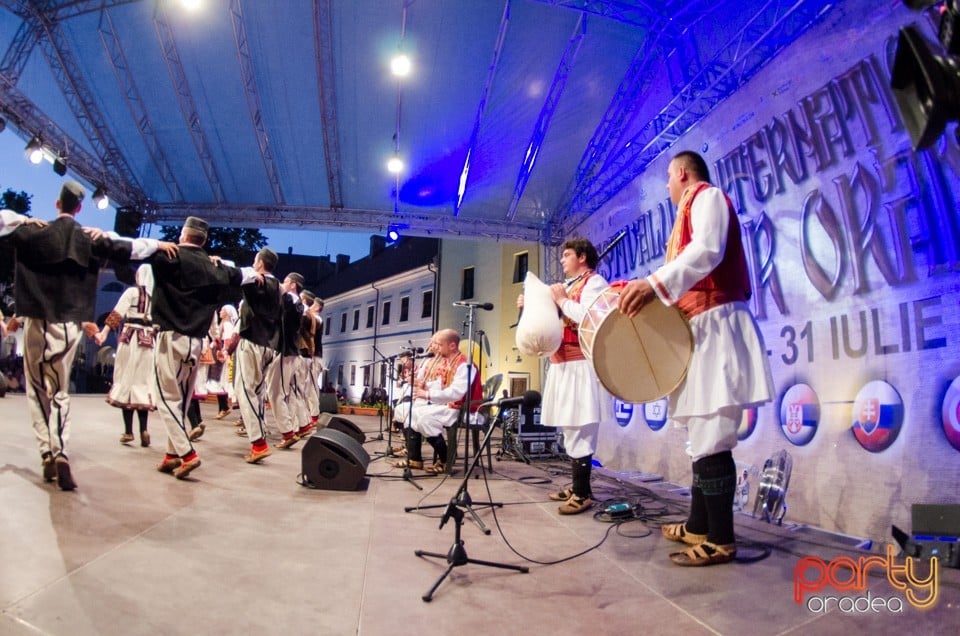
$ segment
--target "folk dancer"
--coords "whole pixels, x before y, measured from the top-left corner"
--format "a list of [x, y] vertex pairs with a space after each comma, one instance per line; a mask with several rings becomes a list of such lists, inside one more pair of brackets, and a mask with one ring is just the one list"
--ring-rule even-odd
[[[27, 398], [41, 456], [44, 481], [56, 480], [60, 489], [67, 491], [76, 489], [67, 454], [67, 445], [71, 431], [70, 397], [69, 392], [70, 372], [82, 331], [92, 338], [97, 332], [94, 317], [94, 302], [99, 270], [107, 259], [122, 262], [147, 258], [159, 250], [175, 255], [177, 248], [174, 244], [144, 238], [126, 239], [112, 233], [82, 228], [74, 218], [81, 210], [85, 189], [77, 181], [67, 181], [62, 187], [56, 205], [59, 216], [48, 224], [7, 210], [0, 211], [0, 236], [10, 234], [15, 252], [15, 299], [17, 311], [24, 325], [24, 367]], [[20, 318], [13, 318], [7, 327], [13, 330], [20, 327]]]
[[104, 326], [94, 339], [98, 346], [102, 346], [111, 331], [118, 333], [112, 385], [106, 399], [107, 403], [121, 409], [124, 429], [119, 442], [126, 445], [133, 441], [133, 414], [137, 414], [139, 426], [140, 443], [142, 447], [150, 447], [151, 440], [147, 425], [149, 412], [156, 410], [152, 380], [154, 359], [155, 331], [151, 315], [151, 308], [153, 289], [153, 277], [151, 265], [143, 264], [136, 269], [135, 279], [136, 285], [125, 290], [113, 309], [106, 317]]
[[191, 399], [204, 338], [208, 335], [211, 315], [225, 302], [229, 294], [243, 283], [246, 277], [253, 277], [253, 270], [234, 268], [208, 256], [204, 249], [209, 225], [202, 219], [192, 216], [187, 218], [179, 236], [179, 253], [175, 258], [155, 256], [151, 261], [155, 278], [153, 316], [159, 328], [155, 350], [155, 396], [158, 401], [158, 409], [167, 433], [166, 454], [157, 469], [183, 480], [202, 463], [187, 432], [186, 412]]

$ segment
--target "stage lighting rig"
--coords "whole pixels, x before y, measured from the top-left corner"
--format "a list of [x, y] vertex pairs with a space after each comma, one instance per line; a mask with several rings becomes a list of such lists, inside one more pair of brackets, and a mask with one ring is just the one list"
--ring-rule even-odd
[[[960, 120], [960, 13], [957, 0], [904, 0], [904, 4], [917, 12], [940, 4], [941, 15], [938, 33], [939, 46], [933, 45], [923, 36], [917, 27], [912, 25], [900, 29], [891, 82], [897, 103], [906, 125], [914, 150], [920, 150], [932, 146], [945, 130], [947, 123]], [[955, 128], [954, 132], [960, 144], [960, 131]]]

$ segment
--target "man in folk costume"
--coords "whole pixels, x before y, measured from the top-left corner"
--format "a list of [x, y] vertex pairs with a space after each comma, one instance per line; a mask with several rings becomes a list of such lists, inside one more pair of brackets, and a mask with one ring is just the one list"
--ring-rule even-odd
[[121, 409], [124, 429], [119, 442], [126, 445], [133, 441], [133, 415], [135, 410], [138, 417], [141, 446], [146, 447], [150, 445], [150, 437], [147, 427], [148, 413], [156, 410], [156, 402], [153, 396], [154, 328], [151, 313], [153, 286], [152, 267], [146, 263], [136, 269], [135, 279], [136, 285], [125, 290], [112, 311], [106, 317], [104, 326], [94, 339], [98, 346], [102, 346], [111, 330], [118, 333], [118, 340], [112, 385], [106, 399], [109, 404]]
[[[258, 463], [273, 453], [266, 442], [265, 398], [269, 397], [273, 410], [283, 409], [283, 398], [279, 382], [279, 373], [273, 373], [272, 368], [280, 364], [282, 302], [285, 295], [278, 280], [272, 273], [278, 263], [278, 255], [272, 249], [262, 248], [254, 259], [253, 270], [263, 278], [259, 283], [248, 282], [242, 286], [243, 301], [240, 306], [239, 342], [235, 355], [235, 367], [236, 371], [235, 390], [247, 436], [251, 446], [248, 453], [244, 458], [247, 463]], [[284, 435], [284, 441], [295, 438], [295, 429], [281, 430]], [[278, 422], [282, 425], [288, 418], [278, 416]]]
[[[440, 331], [431, 336], [426, 349], [426, 357], [421, 364], [417, 365], [411, 351], [410, 355], [411, 371], [405, 383], [395, 386], [395, 402], [393, 412], [393, 423], [403, 434], [404, 441], [403, 446], [390, 449], [394, 454], [407, 455], [407, 450], [412, 441], [408, 438], [412, 432], [411, 426], [412, 418], [412, 408], [428, 404], [425, 398], [417, 398], [415, 392], [416, 388], [425, 388], [428, 382], [438, 380], [443, 376], [444, 359], [439, 353], [437, 337]], [[422, 459], [415, 459], [411, 462], [409, 458], [396, 463], [396, 467], [423, 469]], [[422, 440], [417, 437], [416, 444], [419, 449]], [[422, 457], [418, 452], [417, 457]]]
[[571, 458], [572, 485], [549, 496], [551, 500], [564, 502], [558, 508], [559, 514], [579, 514], [592, 506], [591, 476], [593, 455], [596, 451], [601, 420], [612, 420], [612, 398], [601, 386], [591, 363], [585, 357], [580, 347], [578, 329], [589, 307], [608, 284], [602, 275], [595, 272], [599, 257], [595, 247], [585, 238], [575, 238], [565, 242], [562, 247], [561, 262], [564, 278], [572, 282], [551, 284], [551, 295], [563, 318], [563, 334], [560, 348], [551, 356], [545, 383], [542, 403], [541, 424], [561, 428], [566, 452]]
[[226, 301], [231, 290], [240, 287], [245, 275], [252, 276], [251, 272], [228, 266], [215, 259], [211, 259], [203, 249], [209, 226], [203, 219], [191, 216], [186, 219], [179, 238], [180, 251], [176, 258], [156, 256], [151, 260], [154, 275], [153, 318], [159, 329], [155, 349], [155, 395], [159, 412], [167, 433], [166, 455], [157, 468], [160, 472], [173, 474], [177, 479], [184, 479], [201, 464], [200, 459], [194, 448], [186, 427], [186, 412], [193, 393], [198, 363], [214, 311]]
[[280, 355], [271, 365], [267, 372], [268, 395], [278, 428], [283, 438], [276, 446], [282, 449], [289, 449], [300, 439], [298, 432], [306, 436], [310, 431], [309, 418], [306, 414], [306, 407], [298, 382], [302, 377], [300, 370], [300, 329], [303, 316], [303, 306], [300, 296], [304, 281], [302, 274], [292, 272], [285, 277], [281, 283], [280, 334], [279, 341]]
[[442, 431], [456, 423], [469, 389], [471, 403], [477, 409], [482, 402], [482, 386], [476, 366], [469, 363], [467, 357], [459, 350], [460, 336], [454, 329], [444, 329], [434, 335], [436, 354], [441, 360], [437, 368], [435, 379], [428, 380], [425, 386], [414, 389], [414, 398], [425, 400], [425, 404], [414, 404], [407, 447], [408, 459], [412, 468], [417, 460], [422, 464], [422, 437], [426, 438], [438, 457], [434, 464], [424, 469], [428, 474], [440, 474], [446, 472], [447, 447]]
[[[0, 211], [0, 236], [10, 233], [15, 251], [15, 301], [18, 315], [24, 317], [24, 367], [27, 397], [41, 455], [44, 481], [56, 481], [62, 490], [76, 489], [66, 451], [71, 429], [69, 385], [71, 368], [83, 329], [92, 338], [98, 330], [92, 322], [98, 274], [106, 259], [122, 262], [147, 258], [159, 249], [172, 254], [176, 252], [176, 245], [149, 239], [127, 239], [97, 230], [85, 230], [76, 221], [85, 193], [83, 186], [75, 181], [66, 181], [56, 203], [59, 217], [48, 223], [38, 222], [8, 210]], [[19, 319], [13, 319], [15, 328], [19, 326]]]
[[319, 375], [321, 371], [321, 365], [316, 353], [317, 349], [317, 344], [321, 336], [320, 331], [321, 321], [317, 312], [319, 306], [314, 293], [304, 289], [300, 294], [304, 307], [300, 332], [299, 369], [300, 375], [298, 382], [303, 394], [306, 420], [301, 422], [297, 434], [301, 438], [309, 434], [315, 426], [319, 416]]
[[774, 386], [761, 333], [747, 305], [751, 290], [737, 213], [724, 192], [709, 184], [709, 173], [704, 159], [692, 151], [677, 153], [668, 166], [668, 188], [672, 202], [677, 206], [677, 217], [668, 243], [666, 263], [650, 276], [629, 282], [621, 295], [618, 309], [628, 316], [635, 316], [645, 304], [658, 299], [666, 305], [676, 305], [690, 321], [695, 346], [685, 380], [670, 396], [669, 416], [675, 423], [688, 429], [687, 455], [692, 459], [691, 511], [686, 522], [661, 526], [665, 537], [694, 547], [669, 555], [674, 563], [685, 566], [702, 566], [728, 562], [735, 558], [736, 551], [732, 509], [737, 477], [732, 453], [743, 410], [771, 400]]

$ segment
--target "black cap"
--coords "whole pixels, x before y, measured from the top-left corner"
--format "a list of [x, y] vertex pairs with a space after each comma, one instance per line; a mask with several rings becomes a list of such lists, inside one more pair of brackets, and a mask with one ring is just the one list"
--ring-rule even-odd
[[190, 216], [185, 219], [184, 228], [188, 228], [194, 232], [202, 234], [206, 236], [209, 229], [209, 224], [204, 220], [198, 217]]
[[65, 213], [74, 213], [83, 201], [85, 194], [85, 189], [79, 182], [71, 180], [64, 183], [60, 192], [59, 198], [61, 211]]

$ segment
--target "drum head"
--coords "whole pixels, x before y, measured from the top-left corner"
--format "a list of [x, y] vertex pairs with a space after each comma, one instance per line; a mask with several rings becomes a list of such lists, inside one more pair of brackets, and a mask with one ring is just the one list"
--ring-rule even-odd
[[655, 401], [671, 393], [684, 379], [693, 349], [693, 340], [689, 325], [677, 309], [655, 300], [647, 304], [632, 320], [617, 310], [610, 311], [602, 321], [593, 340], [591, 355], [593, 366], [603, 386], [613, 395], [624, 401], [637, 404]]

